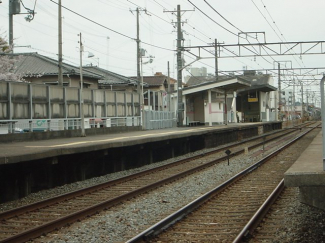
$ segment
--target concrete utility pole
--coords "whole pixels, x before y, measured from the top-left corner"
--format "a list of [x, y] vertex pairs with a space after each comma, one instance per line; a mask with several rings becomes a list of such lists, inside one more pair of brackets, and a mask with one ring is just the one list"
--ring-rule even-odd
[[177, 112], [178, 116], [178, 126], [182, 126], [184, 117], [184, 104], [182, 101], [182, 68], [183, 64], [182, 57], [182, 44], [183, 36], [181, 28], [181, 14], [180, 5], [177, 5], [177, 86], [178, 106]]
[[62, 15], [61, 0], [59, 0], [58, 5], [58, 84], [59, 86], [63, 86], [63, 81], [62, 64]]
[[169, 60], [167, 63], [167, 68], [168, 72], [167, 76], [168, 75], [167, 79], [168, 81], [168, 88], [167, 97], [168, 101], [167, 99], [168, 105], [168, 111], [171, 111], [170, 102], [171, 104], [170, 100], [171, 101], [170, 95], [171, 95], [170, 78], [170, 71]]
[[139, 10], [137, 7], [136, 11], [137, 15], [137, 40], [136, 38], [137, 46], [137, 93], [141, 94], [140, 93], [141, 89], [140, 90], [141, 76], [140, 64], [141, 60], [140, 45], [139, 28]]
[[[177, 11], [176, 9], [177, 15], [177, 101], [178, 99], [177, 108], [177, 126], [183, 126], [184, 114], [184, 104], [182, 100], [182, 74], [183, 66], [182, 53], [183, 49], [182, 45], [183, 37], [181, 26], [182, 22], [181, 21], [181, 10], [180, 5], [177, 5]], [[195, 11], [193, 10], [182, 10], [182, 12], [191, 11]], [[176, 12], [174, 11], [163, 11], [166, 12]]]
[[18, 14], [20, 14], [20, 0], [9, 0], [9, 46], [11, 49], [12, 54], [13, 52], [13, 47], [14, 49], [13, 42], [13, 15]]
[[79, 34], [80, 38], [80, 42], [79, 40], [80, 48], [80, 103], [81, 107], [80, 107], [81, 125], [81, 137], [85, 137], [86, 135], [85, 131], [84, 116], [84, 106], [83, 89], [83, 77], [82, 60], [82, 56], [83, 48], [82, 39], [82, 35], [81, 33]]
[[214, 42], [215, 46], [215, 76], [217, 82], [218, 80], [218, 59], [217, 44], [217, 39], [215, 39], [215, 44]]

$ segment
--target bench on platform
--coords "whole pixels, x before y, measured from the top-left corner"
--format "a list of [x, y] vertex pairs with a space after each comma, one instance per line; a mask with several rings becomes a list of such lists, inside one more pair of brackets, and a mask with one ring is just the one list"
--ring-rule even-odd
[[188, 124], [190, 126], [196, 126], [200, 124], [200, 121], [189, 121]]

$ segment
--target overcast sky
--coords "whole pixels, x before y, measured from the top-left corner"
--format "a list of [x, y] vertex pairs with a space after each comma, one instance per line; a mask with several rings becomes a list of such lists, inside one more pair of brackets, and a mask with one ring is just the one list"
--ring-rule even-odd
[[[156, 72], [167, 74], [167, 62], [170, 61], [171, 76], [176, 78], [176, 55], [175, 51], [177, 33], [173, 23], [176, 19], [176, 14], [167, 11], [175, 10], [179, 4], [182, 10], [191, 10], [182, 13], [184, 36], [184, 46], [197, 46], [211, 44], [216, 38], [220, 42], [227, 44], [238, 44], [238, 32], [265, 32], [267, 42], [298, 41], [319, 41], [325, 38], [324, 17], [325, 1], [321, 0], [193, 0], [96, 0], [89, 1], [72, 0], [62, 0], [62, 5], [68, 9], [62, 9], [63, 15], [63, 49], [64, 61], [78, 66], [80, 62], [79, 55], [78, 33], [82, 33], [84, 48], [83, 63], [96, 65], [126, 76], [136, 76], [136, 15], [134, 11], [138, 6], [148, 11], [140, 14], [140, 38], [142, 42], [141, 47], [147, 50], [147, 54], [155, 57], [153, 63], [144, 65], [144, 75], [152, 75]], [[36, 14], [31, 22], [26, 22], [23, 15], [14, 15], [14, 34], [15, 52], [36, 52], [56, 59], [58, 51], [58, 11], [57, 0], [22, 0], [25, 7], [31, 9], [35, 8]], [[299, 56], [242, 58], [219, 58], [219, 69], [224, 71], [248, 69], [266, 69], [273, 68], [275, 61], [292, 61], [281, 63], [290, 66], [311, 68], [313, 67], [325, 67], [323, 55], [305, 55], [300, 58]], [[0, 26], [2, 35], [8, 36], [8, 0], [2, 0], [0, 7]], [[203, 59], [192, 64], [192, 67], [206, 67], [209, 73], [214, 73], [214, 59]], [[258, 34], [257, 39], [250, 38], [249, 42], [253, 43], [262, 42], [264, 37]], [[193, 56], [186, 53], [184, 58], [187, 64], [193, 61]], [[92, 52], [96, 57], [88, 58], [88, 52]], [[188, 71], [184, 70], [183, 76], [189, 75]], [[21, 12], [27, 12], [22, 5]], [[76, 14], [86, 17], [90, 20], [84, 19]], [[241, 44], [246, 40], [240, 39]], [[18, 46], [31, 46], [30, 48]], [[203, 56], [209, 56], [207, 52]], [[208, 5], [209, 3], [215, 10]]]

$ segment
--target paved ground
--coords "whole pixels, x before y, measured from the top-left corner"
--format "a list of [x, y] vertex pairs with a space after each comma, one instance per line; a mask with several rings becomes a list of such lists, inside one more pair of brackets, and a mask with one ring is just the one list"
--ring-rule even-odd
[[179, 127], [167, 129], [138, 131], [123, 133], [108, 134], [87, 136], [88, 137], [81, 137], [65, 138], [33, 141], [17, 142], [2, 144], [0, 144], [0, 164], [14, 163], [62, 155], [108, 148], [113, 147], [127, 146], [150, 142], [159, 141], [168, 138], [176, 138], [207, 133], [216, 130], [225, 130], [238, 129], [238, 127], [244, 127], [261, 125], [261, 123], [245, 123], [243, 124], [236, 124], [212, 126], [183, 127]]

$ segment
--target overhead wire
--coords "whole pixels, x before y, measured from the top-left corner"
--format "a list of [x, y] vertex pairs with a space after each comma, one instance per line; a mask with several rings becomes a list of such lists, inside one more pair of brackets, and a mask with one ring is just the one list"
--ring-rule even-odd
[[212, 9], [223, 19], [229, 24], [239, 31], [242, 32], [244, 31], [241, 30], [229, 21], [222, 15], [210, 4], [205, 0], [203, 1]]
[[[189, 1], [190, 3], [202, 13], [211, 20], [220, 26], [219, 24], [214, 21], [211, 17], [207, 16], [204, 12], [197, 8], [197, 6], [193, 4], [193, 3]], [[209, 37], [201, 32], [199, 33], [203, 34], [206, 38], [207, 36], [210, 40], [213, 39]], [[192, 36], [204, 42], [202, 39], [200, 39], [197, 37], [193, 35]], [[162, 9], [166, 9], [165, 7], [160, 4], [158, 4], [162, 7], [164, 8]], [[194, 27], [187, 23], [190, 26], [194, 29], [196, 27]], [[185, 33], [191, 35], [191, 34], [185, 31]], [[232, 33], [237, 36], [238, 35], [232, 32], [230, 33]], [[237, 29], [242, 32], [238, 27]], [[232, 23], [231, 25], [234, 27], [234, 26]], [[219, 11], [218, 14], [220, 15]], [[230, 23], [229, 21], [226, 22]], [[222, 17], [225, 19], [223, 16]], [[246, 63], [245, 65], [247, 66]], [[258, 65], [260, 66], [259, 63]]]
[[[281, 36], [279, 36], [274, 28], [272, 28], [275, 33], [282, 42], [287, 41], [285, 37], [274, 20], [272, 16], [268, 10], [265, 4], [264, 4], [263, 0], [261, 0], [262, 3], [265, 9], [273, 23], [278, 30]], [[294, 56], [293, 56], [296, 61], [297, 61], [298, 65], [300, 65], [299, 63]], [[302, 63], [304, 62], [301, 59]], [[262, 14], [261, 10], [260, 13]], [[268, 24], [270, 25], [269, 21]], [[282, 35], [283, 39], [281, 37]], [[257, 7], [256, 4], [255, 6]], [[291, 50], [290, 51], [291, 53]]]
[[[263, 6], [268, 14], [271, 20], [275, 26], [278, 30], [281, 36], [280, 37], [276, 30], [272, 27], [271, 23], [268, 21], [266, 17], [259, 8], [256, 3], [252, 0], [251, 0], [254, 5], [258, 10], [263, 17], [274, 32], [280, 40], [282, 42], [286, 41], [286, 39], [285, 37], [274, 20], [271, 14], [268, 10], [266, 6], [263, 1], [264, 0], [261, 0], [261, 2], [263, 5]], [[294, 55], [296, 55], [296, 53], [289, 49], [290, 48], [286, 45], [285, 45], [289, 50], [289, 51], [292, 55], [294, 59], [298, 64], [301, 67], [300, 63]], [[301, 60], [302, 64], [306, 67], [303, 61], [304, 60]], [[293, 71], [293, 75], [296, 75], [295, 71], [294, 73]], [[313, 77], [314, 79], [316, 78], [314, 77]], [[283, 40], [282, 38], [283, 36]]]
[[[136, 39], [127, 35], [110, 28], [91, 19], [85, 16], [74, 11], [73, 10], [61, 5], [61, 7], [73, 13], [78, 16], [87, 20], [101, 27], [111, 31], [126, 38], [133, 39], [131, 40], [136, 40]], [[170, 49], [163, 47], [155, 45], [142, 41], [140, 42], [146, 45], [161, 49], [170, 51], [174, 52], [175, 50]], [[50, 0], [52, 2], [56, 4], [59, 4], [55, 2], [56, 1]]]
[[[261, 0], [262, 3], [265, 9], [272, 21], [275, 26], [278, 30], [281, 36], [283, 37], [284, 41], [278, 36], [279, 38], [282, 42], [286, 41], [287, 42], [286, 38], [285, 37], [278, 26], [274, 20], [272, 16], [268, 10], [266, 6], [263, 1], [264, 0]], [[293, 57], [300, 67], [301, 67], [300, 62], [299, 64], [299, 60], [298, 62], [297, 59], [293, 54]], [[304, 62], [301, 58], [300, 60], [302, 63], [304, 67], [306, 67]], [[290, 49], [290, 53], [292, 53], [292, 52]], [[296, 54], [294, 51], [293, 53]], [[315, 77], [314, 78], [315, 80]]]
[[[221, 17], [229, 24], [233, 27], [240, 31], [240, 32], [245, 33], [245, 32], [240, 29], [233, 24], [228, 20], [220, 13], [210, 4], [205, 0], [203, 1], [215, 12]], [[262, 46], [262, 48], [270, 58], [274, 61], [276, 60], [268, 53], [266, 49]], [[261, 58], [265, 60], [267, 63], [272, 64], [271, 62], [267, 60], [264, 56], [261, 56]], [[254, 46], [252, 46], [252, 47], [257, 55], [255, 56], [258, 56], [258, 53]], [[248, 40], [250, 39], [244, 38], [248, 43], [253, 44]], [[260, 43], [258, 40], [257, 35], [256, 38], [253, 39], [255, 39]], [[227, 51], [228, 51], [234, 54], [234, 53], [227, 49]], [[252, 36], [246, 35], [247, 36], [251, 37]], [[240, 35], [237, 36], [240, 38]], [[239, 56], [237, 55], [237, 57], [241, 57]], [[261, 65], [257, 63], [259, 66]]]
[[[233, 32], [232, 32], [219, 24], [206, 14], [194, 4], [190, 1], [188, 0], [192, 5], [193, 6], [197, 9], [203, 14], [218, 25], [229, 32], [236, 36], [238, 35]], [[190, 35], [198, 39], [203, 42], [204, 42], [203, 40], [187, 32], [185, 32], [185, 33]], [[209, 37], [200, 31], [199, 32], [210, 40], [213, 39]], [[153, 2], [155, 2], [159, 5], [165, 10], [166, 8], [162, 5], [158, 3], [155, 1]], [[194, 29], [196, 29], [196, 28], [187, 23], [190, 26]]]
[[191, 4], [204, 15], [220, 27], [233, 35], [238, 36], [237, 34], [231, 31], [218, 23], [203, 11], [199, 8], [193, 3], [189, 0], [187, 1]]
[[[219, 26], [236, 36], [236, 37], [241, 38], [246, 40], [251, 44], [249, 40], [247, 38], [241, 37], [241, 36], [234, 33], [224, 27], [218, 23], [213, 19], [205, 13], [195, 5], [189, 0], [188, 0], [192, 5], [207, 17]], [[242, 30], [237, 27], [228, 20], [222, 15], [210, 4], [205, 0], [203, 1], [211, 8], [228, 23], [235, 28], [241, 32], [243, 32]], [[271, 64], [273, 64], [272, 63], [265, 59], [266, 58], [262, 56], [263, 59], [267, 62]], [[257, 51], [254, 46], [253, 49], [254, 49], [256, 53]], [[228, 50], [228, 51], [232, 52], [229, 50]], [[233, 51], [232, 53], [234, 54]], [[239, 57], [238, 54], [237, 56]], [[260, 66], [259, 63], [258, 65]]]

